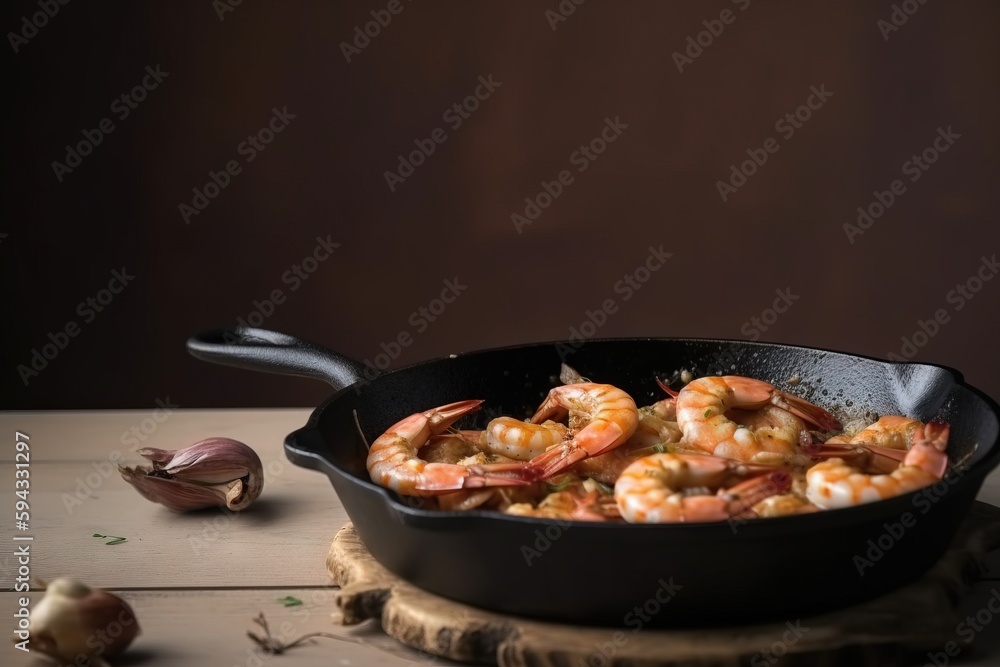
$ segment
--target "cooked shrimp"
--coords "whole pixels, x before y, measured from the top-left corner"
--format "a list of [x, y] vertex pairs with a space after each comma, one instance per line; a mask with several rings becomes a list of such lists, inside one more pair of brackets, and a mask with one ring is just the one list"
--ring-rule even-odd
[[758, 410], [772, 405], [809, 424], [815, 425], [825, 430], [841, 428], [839, 422], [827, 411], [804, 400], [782, 392], [766, 382], [737, 376], [705, 377], [692, 381], [679, 392], [677, 400], [677, 421], [682, 432], [684, 442], [721, 457], [747, 461], [769, 460], [775, 454], [794, 455], [807, 432], [790, 423], [755, 429], [742, 426], [727, 417], [726, 412], [732, 409]]
[[543, 518], [570, 520], [599, 521], [601, 522], [621, 518], [612, 495], [598, 491], [585, 492], [578, 486], [560, 491], [550, 493], [535, 507], [529, 503], [512, 504], [505, 510], [506, 514]]
[[566, 439], [568, 430], [566, 426], [549, 420], [539, 424], [521, 421], [510, 417], [498, 417], [489, 423], [484, 433], [483, 447], [493, 453], [519, 460], [528, 461], [542, 454], [551, 447], [558, 445]]
[[623, 470], [641, 455], [632, 453], [627, 445], [624, 445], [598, 456], [584, 459], [571, 466], [568, 471], [575, 473], [581, 477], [588, 478], [607, 484], [614, 484]]
[[[584, 477], [588, 477], [607, 484], [614, 484], [623, 470], [636, 459], [651, 453], [660, 453], [677, 446], [681, 439], [681, 434], [676, 422], [665, 420], [655, 415], [649, 407], [639, 408], [639, 421], [636, 431], [625, 443], [603, 454], [585, 459], [573, 465], [570, 470]], [[701, 450], [693, 450], [699, 454]]]
[[768, 497], [753, 506], [752, 510], [757, 517], [766, 518], [799, 514], [819, 511], [820, 508], [808, 501], [792, 493], [788, 493]]
[[[458, 431], [438, 436], [432, 436], [429, 443], [420, 449], [420, 458], [430, 463], [457, 464], [465, 467], [476, 466], [485, 466], [485, 470], [494, 470], [494, 464], [515, 464], [518, 468], [522, 467], [512, 459], [480, 450], [479, 441], [484, 432], [468, 431]], [[544, 485], [540, 483], [526, 486], [470, 488], [446, 493], [436, 496], [438, 507], [443, 510], [458, 511], [482, 508], [501, 509], [515, 502], [526, 502], [540, 499], [544, 494]]]
[[525, 484], [524, 480], [506, 472], [503, 465], [489, 466], [490, 470], [482, 470], [483, 466], [477, 466], [478, 470], [461, 465], [444, 463], [429, 463], [418, 456], [419, 450], [426, 445], [431, 435], [439, 435], [461, 417], [478, 409], [482, 400], [467, 400], [446, 405], [409, 416], [394, 425], [372, 443], [367, 460], [367, 468], [372, 480], [403, 495], [434, 495], [465, 488], [517, 485]]
[[867, 471], [889, 473], [896, 469], [905, 458], [905, 454], [911, 447], [915, 439], [924, 434], [925, 424], [919, 420], [900, 416], [888, 415], [869, 425], [852, 437], [841, 435], [830, 438], [818, 451], [816, 455], [820, 457], [838, 457], [846, 460], [856, 467]]
[[[721, 521], [740, 514], [766, 497], [787, 490], [790, 484], [790, 477], [785, 471], [761, 466], [749, 466], [741, 462], [705, 455], [654, 454], [637, 460], [624, 470], [615, 485], [615, 498], [622, 516], [630, 523], [660, 523], [694, 521]], [[684, 490], [691, 487], [722, 488], [735, 481], [767, 470], [771, 471], [713, 495], [687, 495]]]
[[643, 409], [664, 420], [674, 422], [676, 421], [676, 399], [673, 397], [669, 397], [644, 408]]
[[533, 458], [527, 465], [534, 477], [546, 479], [563, 471], [570, 466], [586, 458], [600, 455], [624, 443], [635, 432], [638, 422], [638, 411], [632, 398], [625, 392], [611, 385], [590, 383], [558, 386], [549, 392], [548, 396], [530, 421], [536, 424], [568, 415], [572, 435], [540, 455]]
[[634, 433], [626, 442], [624, 446], [630, 449], [634, 449], [659, 445], [672, 444], [681, 442], [682, 434], [677, 422], [669, 420], [659, 416], [652, 410], [648, 408], [642, 408], [638, 410], [639, 415], [637, 427]]
[[919, 420], [900, 416], [888, 415], [881, 418], [861, 431], [851, 438], [851, 444], [862, 444], [904, 450], [909, 450], [915, 439], [924, 434], [925, 430], [925, 424]]
[[482, 508], [495, 499], [494, 493], [499, 489], [495, 488], [480, 488], [476, 489], [461, 490], [445, 493], [437, 496], [438, 505], [440, 509], [448, 511], [463, 511]]
[[431, 437], [426, 445], [420, 449], [420, 458], [429, 463], [451, 463], [456, 464], [463, 459], [475, 456], [481, 452], [476, 443], [459, 435], [450, 433]]
[[812, 463], [808, 457], [808, 453], [815, 451], [816, 447], [811, 447], [812, 437], [805, 422], [790, 412], [774, 405], [768, 405], [757, 410], [734, 409], [727, 412], [726, 416], [738, 425], [748, 429], [753, 433], [757, 442], [763, 449], [752, 457], [752, 461], [757, 463], [779, 465], [785, 462], [797, 461], [806, 467]]
[[839, 458], [833, 458], [817, 464], [806, 472], [807, 484], [806, 495], [811, 502], [823, 509], [841, 508], [885, 499], [904, 494], [933, 484], [941, 479], [947, 467], [948, 458], [945, 453], [950, 429], [948, 425], [940, 422], [929, 422], [922, 431], [914, 434], [913, 443], [900, 466], [889, 474], [866, 474]]

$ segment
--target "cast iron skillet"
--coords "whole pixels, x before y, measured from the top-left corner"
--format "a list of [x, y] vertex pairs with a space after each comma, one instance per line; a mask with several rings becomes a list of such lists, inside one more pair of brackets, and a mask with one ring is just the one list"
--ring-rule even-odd
[[[742, 623], [795, 618], [852, 604], [884, 593], [918, 577], [942, 555], [987, 474], [1000, 463], [997, 404], [967, 383], [956, 370], [930, 364], [898, 364], [836, 352], [777, 344], [703, 339], [615, 339], [568, 343], [544, 343], [454, 355], [381, 374], [346, 357], [289, 336], [259, 329], [242, 328], [203, 334], [188, 340], [189, 352], [200, 359], [254, 370], [322, 378], [338, 391], [313, 412], [306, 426], [286, 436], [285, 451], [292, 463], [326, 473], [368, 550], [386, 568], [423, 589], [475, 606], [517, 615], [569, 622], [636, 627]], [[423, 500], [401, 497], [370, 482], [365, 466], [368, 443], [404, 416], [461, 399], [485, 399], [485, 410], [461, 421], [459, 426], [481, 429], [490, 418], [501, 414], [527, 418], [555, 383], [563, 360], [589, 378], [624, 388], [641, 405], [663, 398], [653, 379], [687, 369], [696, 374], [736, 374], [765, 380], [827, 408], [840, 417], [873, 420], [883, 413], [942, 419], [952, 424], [949, 452], [953, 461], [971, 454], [967, 466], [930, 489], [855, 508], [742, 523], [642, 525], [555, 522], [482, 511], [446, 512], [423, 507]], [[795, 375], [802, 381], [792, 386], [786, 381]]]

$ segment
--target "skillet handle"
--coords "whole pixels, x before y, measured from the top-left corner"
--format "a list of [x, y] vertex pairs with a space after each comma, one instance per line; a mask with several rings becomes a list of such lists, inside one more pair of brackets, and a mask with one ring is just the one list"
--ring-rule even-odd
[[264, 329], [240, 326], [229, 329], [220, 329], [192, 336], [187, 342], [187, 348], [190, 354], [201, 360], [251, 370], [280, 374], [308, 377], [325, 381], [339, 391], [362, 379], [365, 366], [350, 358], [339, 354], [317, 344], [288, 335]]

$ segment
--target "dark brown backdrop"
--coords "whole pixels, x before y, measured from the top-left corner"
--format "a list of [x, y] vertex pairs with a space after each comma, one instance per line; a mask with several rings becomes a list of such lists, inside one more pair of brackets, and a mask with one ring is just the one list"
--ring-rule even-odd
[[[952, 365], [994, 396], [1000, 396], [1000, 363], [995, 346], [1000, 280], [986, 282], [970, 301], [949, 292], [969, 279], [999, 250], [997, 177], [1000, 5], [986, 1], [897, 3], [899, 29], [889, 31], [893, 2], [587, 2], [556, 23], [559, 2], [408, 2], [348, 64], [342, 46], [388, 2], [244, 2], [223, 13], [220, 2], [62, 5], [25, 43], [23, 17], [42, 11], [36, 1], [5, 6], [5, 98], [2, 263], [9, 304], [4, 341], [3, 407], [20, 409], [152, 406], [158, 397], [183, 406], [307, 405], [328, 393], [322, 385], [207, 366], [186, 356], [182, 342], [194, 331], [236, 323], [276, 289], [285, 297], [264, 323], [369, 360], [405, 331], [413, 337], [393, 366], [467, 349], [567, 337], [609, 298], [616, 307], [596, 335], [751, 337], [755, 315], [771, 322], [759, 338], [881, 356], [910, 353], [902, 344], [940, 309], [945, 320], [912, 358]], [[852, 244], [844, 228], [897, 178], [906, 191]], [[242, 169], [188, 225], [178, 209], [232, 160]], [[391, 192], [384, 175], [439, 127], [447, 139]], [[52, 167], [107, 116], [115, 127], [60, 183]], [[574, 180], [519, 234], [511, 217], [567, 169]], [[26, 386], [18, 369], [69, 323], [80, 331]], [[240, 143], [267, 125], [275, 108], [295, 116], [250, 163]], [[615, 284], [661, 246], [673, 255], [626, 301], [627, 288]], [[123, 267], [136, 277], [99, 313], [77, 308]], [[717, 185], [749, 151], [768, 160], [723, 202]], [[298, 287], [287, 272], [315, 249], [318, 236], [341, 245]], [[143, 81], [147, 65], [168, 73], [123, 120], [115, 99]], [[940, 129], [953, 135], [948, 149], [913, 182], [903, 164], [932, 145]], [[454, 277], [468, 288], [422, 331], [419, 313]], [[459, 126], [443, 112], [475, 92], [480, 76], [500, 83]], [[627, 125], [593, 162], [572, 154], [601, 133], [607, 118]], [[794, 132], [775, 122], [808, 102], [812, 87], [831, 93]], [[791, 291], [788, 311], [771, 318], [776, 290]], [[700, 54], [686, 39], [722, 27]], [[679, 71], [674, 54], [689, 48], [694, 58]]]

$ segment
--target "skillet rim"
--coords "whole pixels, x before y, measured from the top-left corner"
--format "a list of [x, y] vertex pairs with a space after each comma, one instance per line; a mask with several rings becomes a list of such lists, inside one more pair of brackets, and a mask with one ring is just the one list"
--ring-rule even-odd
[[[641, 524], [574, 521], [511, 515], [491, 510], [445, 510], [414, 507], [398, 500], [398, 494], [339, 467], [323, 453], [315, 451], [299, 452], [294, 443], [313, 432], [330, 446], [335, 446], [322, 437], [319, 424], [323, 414], [342, 394], [356, 390], [356, 385], [388, 381], [395, 374], [467, 356], [547, 346], [574, 346], [576, 341], [556, 340], [526, 343], [465, 351], [425, 360], [382, 372], [370, 380], [362, 378], [348, 386], [336, 391], [312, 411], [306, 424], [286, 435], [284, 445], [286, 456], [293, 464], [327, 474], [336, 473], [372, 492], [378, 493], [391, 509], [408, 522], [422, 524], [426, 521], [449, 524], [480, 521], [509, 523], [540, 527], [560, 525], [576, 529], [612, 531], [625, 528], [647, 531], [719, 532], [722, 528], [736, 536], [730, 522], [693, 522]], [[584, 345], [594, 343], [683, 342], [731, 345], [735, 344], [828, 353], [852, 359], [865, 359], [885, 366], [938, 368], [950, 373], [956, 385], [963, 387], [982, 400], [1000, 427], [1000, 405], [983, 391], [966, 382], [963, 373], [950, 366], [928, 362], [900, 362], [838, 350], [768, 341], [690, 337], [637, 337], [586, 338]], [[930, 487], [925, 487], [896, 497], [871, 503], [807, 514], [771, 517], [766, 521], [749, 521], [739, 524], [740, 532], [746, 530], [761, 532], [808, 525], [830, 528], [864, 519], [877, 507], [886, 515], [900, 514], [913, 504], [913, 499]], [[965, 485], [979, 477], [984, 478], [1000, 465], [1000, 429], [997, 438], [991, 445], [991, 450], [972, 466], [964, 468], [950, 486]], [[308, 465], [302, 459], [310, 459], [318, 465]]]

